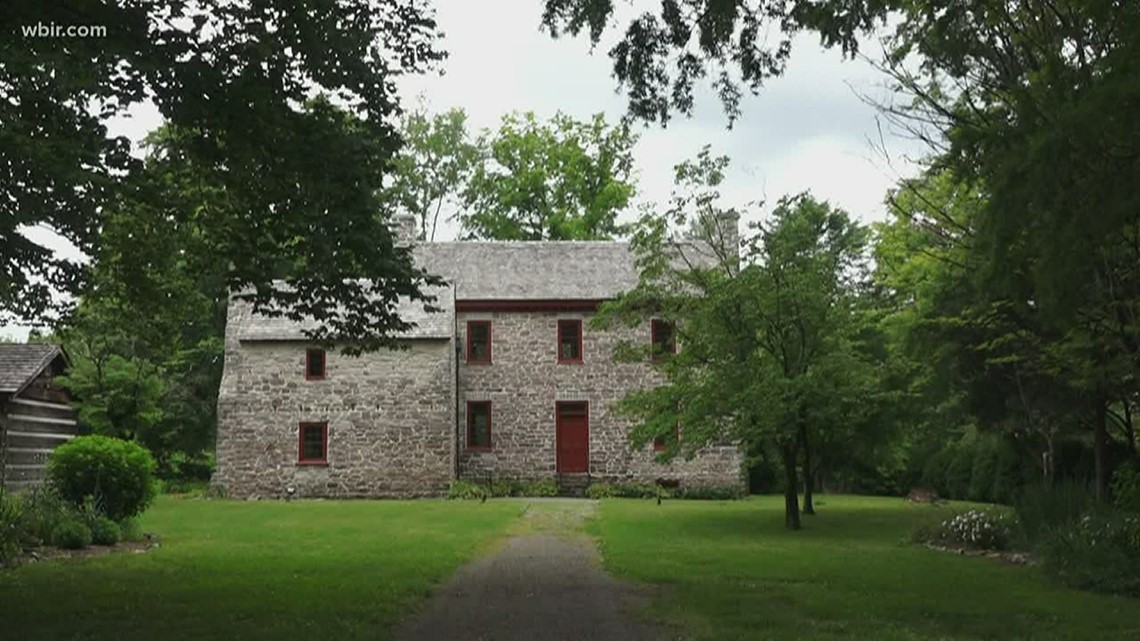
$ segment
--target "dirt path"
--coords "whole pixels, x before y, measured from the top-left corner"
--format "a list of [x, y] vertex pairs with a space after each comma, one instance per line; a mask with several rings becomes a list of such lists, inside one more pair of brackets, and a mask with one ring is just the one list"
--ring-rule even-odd
[[663, 638], [663, 634], [635, 618], [630, 611], [644, 604], [644, 598], [631, 586], [613, 579], [600, 568], [598, 553], [592, 540], [582, 532], [582, 525], [596, 507], [591, 500], [527, 500], [527, 512], [519, 529], [496, 553], [462, 567], [432, 596], [423, 612], [397, 631], [396, 638], [405, 641], [476, 640], [480, 641], [531, 640], [649, 641]]

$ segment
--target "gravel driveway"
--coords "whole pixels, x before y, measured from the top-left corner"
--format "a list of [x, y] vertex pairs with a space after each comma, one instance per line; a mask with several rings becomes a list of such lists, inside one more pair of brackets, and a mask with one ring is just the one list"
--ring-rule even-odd
[[663, 639], [661, 632], [634, 617], [630, 611], [644, 605], [644, 599], [633, 586], [618, 581], [602, 571], [594, 541], [581, 532], [583, 523], [596, 507], [593, 501], [568, 499], [528, 500], [521, 533], [509, 538], [497, 552], [460, 568], [429, 600], [425, 610], [397, 631], [396, 638], [404, 641], [469, 640], [489, 641], [522, 640], [628, 641]]

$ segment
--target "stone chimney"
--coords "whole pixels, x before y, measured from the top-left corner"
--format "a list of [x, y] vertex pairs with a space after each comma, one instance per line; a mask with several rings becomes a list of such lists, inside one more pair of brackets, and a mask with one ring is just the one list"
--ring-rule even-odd
[[396, 213], [391, 218], [390, 227], [393, 234], [395, 243], [400, 246], [408, 246], [414, 244], [417, 239], [417, 222], [415, 214], [405, 213]]

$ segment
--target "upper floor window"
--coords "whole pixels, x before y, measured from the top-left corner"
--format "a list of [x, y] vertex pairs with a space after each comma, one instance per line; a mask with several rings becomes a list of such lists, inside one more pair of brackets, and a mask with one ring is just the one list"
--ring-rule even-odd
[[305, 376], [306, 380], [320, 380], [326, 378], [326, 353], [324, 349], [316, 348], [311, 348], [306, 350]]
[[490, 321], [468, 321], [466, 337], [467, 341], [466, 347], [467, 363], [491, 364], [492, 356], [492, 337]]
[[491, 449], [491, 401], [468, 401], [467, 406], [467, 449]]
[[558, 363], [579, 363], [583, 362], [582, 351], [582, 321], [578, 319], [558, 320]]
[[321, 422], [319, 423], [301, 423], [299, 429], [299, 464], [327, 464], [328, 429], [327, 423]]
[[653, 358], [655, 361], [659, 361], [671, 355], [676, 353], [676, 336], [674, 323], [659, 319], [654, 319], [651, 326]]

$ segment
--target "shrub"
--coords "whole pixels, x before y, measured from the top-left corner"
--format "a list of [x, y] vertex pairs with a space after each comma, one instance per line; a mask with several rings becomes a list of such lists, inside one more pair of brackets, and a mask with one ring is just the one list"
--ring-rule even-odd
[[521, 492], [523, 496], [536, 497], [552, 497], [558, 495], [558, 487], [557, 482], [553, 479], [543, 479], [543, 480], [528, 482], [522, 484]]
[[136, 519], [132, 518], [128, 518], [119, 523], [120, 531], [120, 541], [141, 541], [144, 537], [141, 527]]
[[1134, 513], [1140, 513], [1140, 465], [1132, 463], [1120, 467], [1113, 475], [1111, 486], [1114, 504], [1120, 509]]
[[974, 462], [973, 440], [959, 444], [955, 449], [954, 454], [947, 467], [946, 473], [945, 488], [949, 497], [956, 499], [965, 499], [969, 494], [973, 472]]
[[154, 498], [156, 491], [153, 475], [155, 463], [148, 451], [138, 444], [108, 437], [93, 435], [79, 437], [55, 449], [48, 464], [48, 480], [61, 497], [77, 506], [82, 505], [87, 496], [96, 497], [107, 516], [116, 521], [142, 513]]
[[511, 480], [496, 480], [491, 483], [490, 496], [495, 497], [511, 497], [522, 496], [522, 485], [520, 482]]
[[22, 531], [23, 519], [22, 505], [18, 498], [7, 493], [0, 486], [0, 567], [6, 565], [22, 551], [24, 535]]
[[450, 483], [447, 496], [448, 499], [457, 500], [468, 500], [485, 499], [490, 495], [487, 488], [481, 485], [467, 481], [461, 480], [455, 480]]
[[20, 533], [25, 547], [34, 547], [52, 543], [52, 534], [57, 525], [63, 520], [76, 517], [74, 508], [66, 503], [49, 487], [38, 486], [20, 495], [21, 518]]
[[121, 528], [113, 521], [106, 517], [100, 516], [95, 519], [89, 526], [91, 532], [93, 544], [111, 546], [117, 544], [121, 539], [122, 535]]
[[91, 544], [92, 540], [92, 530], [80, 519], [73, 516], [64, 519], [57, 523], [51, 534], [51, 543], [57, 547], [65, 549], [81, 549]]
[[1084, 484], [1073, 482], [1066, 482], [1050, 487], [1038, 484], [1029, 486], [1023, 489], [1014, 504], [1017, 517], [1018, 529], [1025, 544], [1034, 547], [1046, 540], [1055, 532], [1075, 524], [1091, 509], [1095, 502], [1092, 494]]
[[619, 496], [616, 485], [605, 483], [595, 483], [590, 485], [586, 489], [585, 494], [586, 498], [595, 499], [614, 498]]
[[710, 486], [704, 487], [683, 488], [678, 498], [698, 500], [734, 500], [741, 499], [743, 495], [742, 491], [737, 487], [733, 486]]
[[1110, 512], [1089, 514], [1071, 524], [1052, 533], [1040, 548], [1044, 569], [1053, 578], [1071, 587], [1140, 597], [1140, 516]]
[[916, 542], [983, 550], [1004, 550], [1009, 548], [1012, 529], [1011, 519], [1005, 515], [992, 511], [970, 510], [935, 523], [923, 523], [912, 531], [911, 541]]

